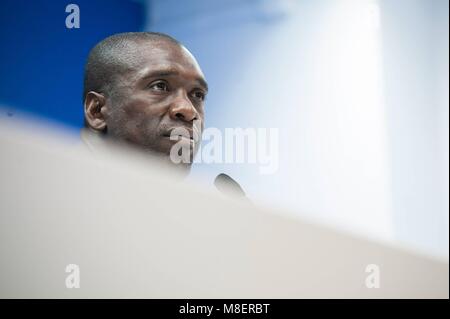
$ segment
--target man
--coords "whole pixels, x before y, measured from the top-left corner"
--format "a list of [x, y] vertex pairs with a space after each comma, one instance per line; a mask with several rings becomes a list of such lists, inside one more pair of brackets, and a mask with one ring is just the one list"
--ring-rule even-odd
[[[194, 56], [178, 41], [165, 34], [150, 32], [134, 32], [117, 34], [104, 39], [91, 50], [86, 67], [85, 74], [83, 98], [84, 102], [85, 128], [82, 132], [83, 141], [94, 151], [104, 148], [105, 141], [113, 141], [135, 146], [170, 164], [185, 176], [189, 173], [193, 159], [199, 148], [204, 125], [204, 105], [208, 87], [203, 74]], [[245, 194], [239, 184], [226, 174], [219, 174], [214, 182], [219, 192], [244, 198]]]
[[204, 125], [204, 104], [208, 88], [203, 74], [194, 56], [178, 41], [165, 34], [149, 32], [133, 32], [113, 35], [99, 42], [90, 52], [86, 66], [83, 92], [85, 127], [81, 135], [88, 144], [93, 140], [113, 140], [135, 146], [173, 164], [188, 174], [194, 156], [198, 150]]

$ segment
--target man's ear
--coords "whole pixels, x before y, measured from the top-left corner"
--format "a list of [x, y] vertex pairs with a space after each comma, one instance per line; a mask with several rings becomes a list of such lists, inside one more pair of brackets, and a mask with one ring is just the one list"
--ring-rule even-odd
[[95, 130], [100, 131], [104, 131], [106, 128], [105, 114], [106, 108], [105, 104], [106, 100], [102, 94], [93, 91], [89, 91], [86, 95], [84, 103], [84, 107], [85, 121], [89, 127]]

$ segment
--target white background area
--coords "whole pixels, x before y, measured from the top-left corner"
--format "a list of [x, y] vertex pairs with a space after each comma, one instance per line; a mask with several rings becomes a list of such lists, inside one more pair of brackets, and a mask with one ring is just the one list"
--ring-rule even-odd
[[448, 257], [448, 201], [449, 165], [448, 130], [449, 86], [448, 0], [379, 0], [262, 1], [148, 0], [147, 30], [169, 33], [187, 46], [197, 58], [210, 84], [206, 110], [207, 126], [222, 129], [229, 127], [279, 128], [279, 170], [274, 175], [260, 175], [256, 165], [196, 165], [194, 174], [208, 179], [223, 171], [236, 179], [254, 201], [284, 207], [295, 214], [367, 236], [396, 242], [432, 254]]

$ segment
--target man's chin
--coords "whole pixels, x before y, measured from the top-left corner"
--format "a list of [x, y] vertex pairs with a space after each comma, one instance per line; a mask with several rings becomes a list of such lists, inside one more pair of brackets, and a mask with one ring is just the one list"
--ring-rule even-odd
[[163, 143], [152, 149], [155, 149], [161, 154], [166, 157], [175, 165], [187, 166], [190, 167], [193, 162], [195, 155], [199, 149], [199, 144], [193, 140], [188, 138], [181, 138], [177, 140], [170, 140], [168, 139], [161, 142]]
[[198, 150], [198, 148], [194, 148], [192, 144], [180, 143], [169, 148], [150, 148], [149, 151], [150, 155], [160, 160], [161, 160], [169, 166], [174, 167], [178, 170], [185, 171], [190, 171], [193, 161]]
[[170, 153], [170, 150], [148, 148], [145, 153], [148, 158], [152, 160], [156, 164], [161, 166], [161, 169], [165, 170], [172, 175], [174, 174], [177, 179], [183, 178], [187, 176], [190, 172], [193, 161], [194, 155], [191, 156], [187, 159], [179, 158], [179, 157], [174, 158]]

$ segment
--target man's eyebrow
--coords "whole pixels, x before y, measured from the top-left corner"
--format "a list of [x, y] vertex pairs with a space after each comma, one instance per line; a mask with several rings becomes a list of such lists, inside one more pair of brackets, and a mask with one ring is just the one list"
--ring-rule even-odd
[[202, 78], [197, 78], [196, 80], [204, 87], [207, 92], [208, 90], [208, 85], [206, 81], [207, 80], [205, 80]]
[[[180, 75], [180, 74], [178, 71], [174, 70], [162, 70], [158, 71], [154, 71], [150, 72], [143, 77], [143, 79], [153, 78], [158, 77], [166, 77]], [[196, 79], [195, 80], [208, 91], [208, 85], [206, 81], [206, 80], [201, 77], [196, 77]]]

